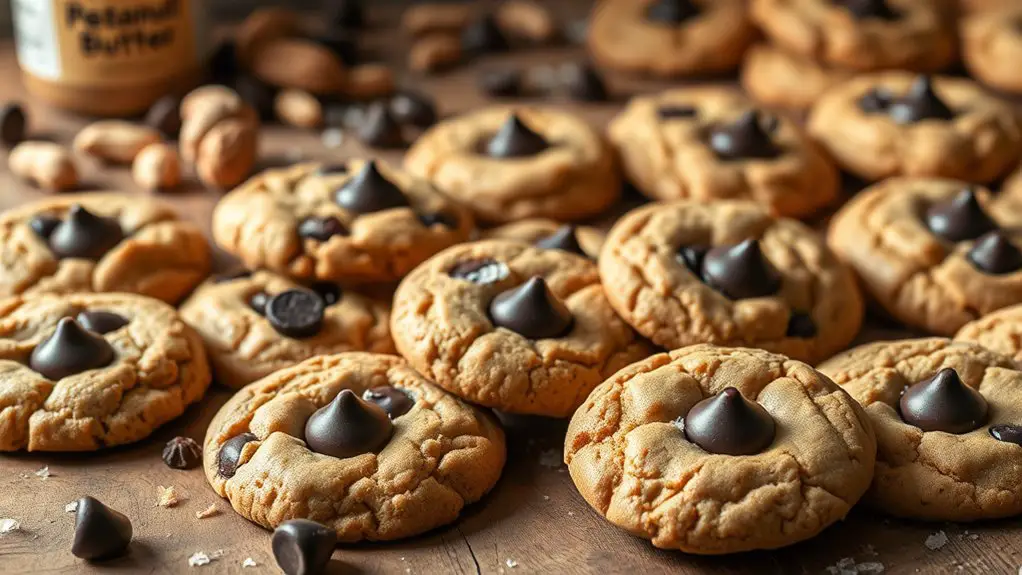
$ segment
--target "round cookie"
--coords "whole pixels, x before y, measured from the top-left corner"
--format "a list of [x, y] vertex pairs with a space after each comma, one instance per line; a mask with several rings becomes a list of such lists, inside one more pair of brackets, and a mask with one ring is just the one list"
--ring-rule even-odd
[[564, 458], [576, 487], [591, 506], [612, 523], [663, 548], [698, 554], [719, 554], [780, 547], [808, 539], [845, 516], [870, 485], [876, 454], [876, 440], [864, 412], [850, 396], [808, 365], [760, 350], [697, 345], [654, 356], [625, 368], [596, 388], [572, 419], [566, 435]]
[[905, 324], [934, 334], [950, 336], [966, 323], [1001, 308], [1022, 302], [1022, 232], [1001, 216], [1002, 211], [993, 203], [987, 190], [953, 180], [916, 178], [891, 178], [860, 192], [833, 217], [828, 233], [828, 244], [858, 275], [865, 290], [892, 316]]
[[440, 122], [420, 136], [405, 156], [405, 167], [409, 172], [428, 179], [452, 197], [472, 209], [479, 219], [494, 222], [507, 222], [536, 217], [550, 218], [562, 221], [577, 220], [598, 214], [616, 201], [620, 194], [621, 183], [613, 152], [599, 133], [581, 119], [566, 112], [540, 108], [488, 107]]
[[888, 72], [857, 77], [826, 92], [812, 109], [808, 122], [809, 133], [826, 147], [843, 168], [868, 181], [874, 181], [897, 175], [947, 177], [982, 183], [990, 182], [1002, 176], [1015, 165], [1022, 149], [1022, 134], [1018, 116], [1009, 104], [987, 94], [971, 80], [946, 77], [931, 78], [903, 72]]
[[707, 202], [722, 199], [749, 199], [761, 204], [775, 214], [796, 217], [808, 216], [837, 199], [839, 180], [837, 170], [815, 144], [809, 141], [795, 123], [784, 117], [769, 115], [758, 110], [743, 96], [732, 90], [721, 88], [690, 88], [671, 90], [653, 95], [636, 97], [609, 125], [608, 137], [620, 153], [627, 178], [647, 197], [663, 200], [692, 199]]
[[519, 221], [483, 231], [482, 239], [497, 239], [519, 241], [536, 245], [540, 247], [560, 249], [596, 260], [605, 239], [605, 233], [600, 229], [588, 226], [576, 226], [542, 218], [534, 218]]
[[616, 315], [607, 300], [592, 260], [557, 249], [544, 249], [513, 241], [488, 240], [461, 245], [445, 250], [409, 274], [400, 285], [394, 299], [390, 328], [398, 350], [416, 369], [447, 390], [471, 402], [509, 412], [561, 417], [569, 416], [597, 384], [622, 367], [650, 354], [650, 348]]
[[706, 205], [692, 200], [643, 206], [623, 216], [610, 232], [599, 259], [600, 274], [609, 300], [620, 316], [643, 335], [664, 348], [674, 349], [700, 343], [756, 347], [814, 363], [844, 349], [858, 333], [864, 312], [862, 300], [852, 274], [833, 255], [815, 231], [794, 220], [773, 217], [751, 202], [721, 201]]
[[196, 226], [181, 220], [167, 204], [139, 196], [108, 193], [64, 195], [27, 204], [4, 212], [0, 217], [0, 296], [43, 293], [106, 292], [124, 292], [141, 294], [171, 303], [179, 301], [209, 274], [211, 259], [209, 247], [202, 233]]
[[589, 23], [587, 41], [590, 56], [602, 66], [626, 71], [663, 76], [692, 75], [725, 72], [736, 68], [745, 50], [756, 34], [749, 20], [744, 0], [602, 0], [595, 5]]
[[954, 336], [955, 341], [971, 342], [1012, 358], [1017, 362], [1022, 362], [1022, 304], [1001, 309], [964, 325]]
[[336, 531], [338, 541], [391, 540], [411, 536], [454, 521], [465, 505], [476, 501], [491, 489], [501, 474], [506, 455], [504, 434], [492, 416], [455, 398], [420, 376], [399, 357], [354, 352], [313, 358], [273, 374], [240, 390], [223, 406], [211, 422], [204, 442], [204, 468], [209, 483], [240, 515], [264, 527], [273, 528], [290, 519], [303, 518], [319, 522]]
[[967, 14], [983, 11], [996, 10], [1015, 6], [1018, 0], [958, 0], [959, 8], [960, 12]]
[[937, 71], [951, 64], [956, 54], [956, 36], [953, 17], [954, 11], [948, 0], [876, 0], [871, 2], [832, 0], [751, 0], [751, 18], [773, 42], [790, 52], [833, 66], [864, 71], [883, 69], [902, 69], [927, 72]]
[[436, 252], [467, 239], [475, 226], [471, 214], [427, 182], [377, 160], [352, 159], [334, 165], [301, 164], [288, 168], [267, 170], [226, 195], [217, 205], [213, 213], [212, 233], [218, 245], [241, 260], [250, 269], [266, 268], [287, 276], [303, 280], [325, 280], [344, 283], [371, 283], [395, 281]]
[[741, 86], [758, 102], [767, 106], [801, 110], [810, 108], [825, 91], [852, 76], [852, 72], [842, 69], [826, 67], [808, 58], [792, 55], [770, 44], [759, 44], [752, 47], [746, 55], [741, 71]]
[[[278, 370], [315, 356], [352, 351], [396, 353], [389, 331], [389, 304], [329, 283], [313, 284], [310, 289], [269, 271], [258, 271], [251, 274], [213, 280], [199, 287], [181, 307], [181, 317], [201, 335], [206, 345], [217, 382], [232, 388], [239, 388]], [[275, 296], [286, 298], [296, 290], [318, 297], [324, 302], [322, 306], [307, 298], [296, 298], [296, 309], [306, 309], [312, 317], [308, 319], [269, 314], [270, 302]], [[311, 323], [307, 333], [295, 333], [296, 324]]]
[[1005, 7], [999, 10], [977, 12], [966, 17], [961, 23], [962, 51], [963, 61], [970, 74], [986, 84], [1007, 92], [1022, 93], [1022, 71], [1018, 64], [1022, 56], [1022, 5], [1016, 4], [1011, 7]]
[[878, 447], [875, 479], [865, 499], [879, 511], [903, 517], [945, 521], [965, 521], [1012, 516], [1022, 513], [1022, 485], [1017, 478], [1022, 446], [1022, 373], [1011, 359], [974, 344], [935, 338], [867, 344], [847, 351], [818, 367], [862, 404], [875, 430]]
[[180, 416], [188, 405], [202, 399], [211, 379], [205, 351], [198, 335], [180, 319], [173, 308], [157, 300], [129, 293], [16, 296], [0, 300], [0, 427], [0, 451], [89, 451], [130, 443], [145, 438], [158, 427]]

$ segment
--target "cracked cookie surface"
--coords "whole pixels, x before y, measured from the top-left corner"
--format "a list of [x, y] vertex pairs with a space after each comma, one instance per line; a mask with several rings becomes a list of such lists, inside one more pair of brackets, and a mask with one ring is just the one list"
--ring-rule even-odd
[[758, 44], [749, 49], [745, 57], [741, 72], [741, 85], [758, 102], [768, 106], [802, 110], [810, 108], [824, 92], [851, 77], [854, 73], [841, 68], [827, 67], [809, 58], [790, 54], [770, 44]]
[[[307, 518], [334, 528], [340, 541], [389, 540], [411, 536], [454, 521], [465, 505], [477, 501], [497, 483], [506, 457], [504, 434], [492, 416], [465, 403], [426, 380], [398, 357], [355, 352], [317, 357], [275, 373], [240, 390], [220, 410], [210, 424], [204, 444], [204, 465], [207, 479], [217, 493], [228, 499], [239, 514], [268, 529], [290, 519]], [[306, 445], [304, 429], [309, 418], [319, 408], [327, 405], [343, 390], [350, 390], [361, 396], [369, 388], [390, 385], [410, 395], [414, 402], [409, 411], [393, 419], [393, 435], [379, 451], [343, 458], [315, 453]], [[218, 461], [224, 443], [247, 432], [252, 440], [237, 451], [236, 469], [230, 478], [220, 475]]]
[[[843, 353], [819, 366], [819, 370], [834, 380], [863, 405], [876, 433], [878, 450], [875, 478], [865, 499], [880, 511], [904, 517], [932, 520], [965, 521], [1016, 515], [1022, 512], [1022, 484], [1018, 480], [1019, 463], [1022, 458], [1022, 446], [993, 438], [989, 427], [999, 424], [1019, 424], [1022, 420], [1022, 373], [1010, 358], [970, 343], [932, 338], [868, 344]], [[897, 405], [906, 386], [932, 376], [944, 368], [953, 368], [964, 384], [978, 391], [989, 405], [988, 419], [976, 429], [962, 434], [923, 430], [902, 420]]]
[[994, 351], [1013, 358], [1016, 362], [1022, 362], [1022, 305], [1014, 305], [986, 315], [963, 326], [954, 336], [955, 341], [962, 341], [975, 343]]
[[1006, 5], [998, 9], [977, 12], [969, 15], [962, 21], [961, 28], [963, 61], [970, 73], [982, 82], [1001, 90], [1014, 93], [1022, 93], [1022, 72], [1017, 64], [1022, 58], [1022, 6], [1016, 5], [1010, 7]]
[[[697, 345], [654, 356], [627, 367], [596, 388], [570, 421], [563, 454], [573, 481], [587, 502], [610, 522], [661, 547], [699, 554], [718, 554], [779, 547], [810, 538], [846, 515], [871, 483], [877, 443], [863, 411], [855, 401], [826, 378], [806, 364], [760, 350]], [[743, 396], [765, 408], [775, 422], [776, 432], [772, 443], [756, 455], [713, 455], [688, 440], [681, 423], [694, 405], [728, 387], [736, 387]]]

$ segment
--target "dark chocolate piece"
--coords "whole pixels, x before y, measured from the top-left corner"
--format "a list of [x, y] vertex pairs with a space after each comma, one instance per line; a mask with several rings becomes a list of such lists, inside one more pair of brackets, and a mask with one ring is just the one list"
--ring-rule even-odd
[[476, 56], [490, 53], [503, 52], [509, 49], [508, 41], [492, 14], [486, 14], [469, 23], [462, 31], [461, 36], [462, 50], [469, 55]]
[[258, 440], [257, 435], [247, 432], [235, 436], [223, 443], [217, 457], [218, 473], [221, 477], [230, 478], [234, 476], [238, 468], [243, 449], [247, 443]]
[[491, 97], [498, 98], [507, 98], [521, 96], [524, 92], [524, 84], [522, 71], [516, 68], [495, 68], [481, 72], [477, 81], [480, 91]]
[[70, 207], [66, 219], [55, 227], [49, 237], [49, 245], [54, 254], [61, 258], [79, 258], [97, 260], [101, 258], [124, 238], [124, 233], [116, 220], [95, 215], [76, 203]]
[[484, 284], [495, 283], [503, 280], [509, 276], [510, 272], [506, 264], [492, 259], [477, 259], [458, 263], [454, 267], [449, 270], [448, 275], [453, 278], [467, 281], [477, 284]]
[[680, 105], [662, 105], [657, 110], [657, 115], [660, 120], [668, 120], [682, 118], [693, 118], [698, 116], [698, 110], [692, 106]]
[[437, 122], [438, 116], [434, 100], [430, 97], [422, 93], [408, 90], [404, 90], [393, 96], [390, 101], [390, 110], [392, 115], [399, 123], [411, 125], [420, 128], [428, 128]]
[[101, 336], [85, 329], [71, 318], [65, 317], [59, 321], [53, 334], [35, 347], [30, 355], [29, 367], [52, 381], [56, 381], [68, 376], [103, 367], [110, 364], [115, 359], [115, 352], [108, 342]]
[[573, 317], [570, 311], [551, 291], [542, 277], [534, 276], [520, 286], [499, 294], [494, 298], [489, 307], [490, 317], [496, 326], [505, 328], [531, 339], [544, 339], [561, 337], [570, 331], [573, 324]]
[[235, 79], [233, 87], [242, 100], [251, 106], [263, 121], [272, 121], [275, 117], [275, 101], [278, 89], [251, 75], [243, 74]]
[[517, 158], [537, 155], [547, 149], [549, 145], [544, 137], [531, 129], [515, 114], [511, 114], [498, 131], [486, 144], [486, 153], [490, 156], [496, 158]]
[[577, 238], [577, 228], [573, 225], [567, 224], [559, 227], [554, 233], [535, 242], [535, 246], [545, 249], [556, 249], [579, 255], [588, 257], [580, 245]]
[[340, 220], [334, 217], [317, 217], [313, 216], [305, 219], [300, 222], [297, 230], [298, 235], [303, 238], [310, 238], [322, 242], [329, 240], [332, 236], [347, 235], [348, 231]]
[[298, 339], [315, 336], [320, 331], [325, 312], [325, 302], [317, 293], [306, 289], [290, 289], [272, 296], [265, 304], [265, 314], [271, 325], [277, 332], [287, 337]]
[[939, 96], [936, 92], [929, 76], [919, 76], [913, 83], [906, 95], [893, 101], [889, 107], [888, 113], [895, 122], [901, 124], [910, 124], [929, 119], [940, 120], [950, 120], [956, 115]]
[[360, 28], [365, 24], [366, 18], [366, 11], [364, 6], [362, 0], [324, 0], [322, 4], [324, 19], [328, 26], [344, 29]]
[[209, 73], [212, 83], [227, 86], [232, 86], [240, 71], [237, 55], [236, 45], [233, 40], [226, 40], [219, 43], [213, 51], [209, 61]]
[[286, 575], [317, 575], [325, 573], [336, 543], [336, 534], [334, 530], [319, 523], [305, 519], [293, 519], [280, 524], [274, 531], [271, 541], [272, 552], [278, 565]]
[[585, 63], [569, 65], [564, 70], [564, 85], [569, 96], [575, 100], [589, 102], [603, 102], [609, 99], [608, 91], [603, 76], [591, 64]]
[[699, 15], [701, 11], [700, 7], [690, 0], [657, 0], [646, 7], [645, 16], [647, 20], [658, 23], [672, 25], [679, 25]]
[[809, 339], [817, 336], [817, 328], [815, 323], [811, 316], [807, 312], [794, 311], [790, 314], [788, 325], [786, 329], [786, 337]]
[[133, 531], [130, 520], [123, 514], [108, 507], [93, 497], [86, 496], [78, 499], [76, 511], [74, 536], [71, 551], [77, 557], [91, 561], [107, 559], [122, 555], [126, 552], [132, 539]]
[[925, 221], [931, 232], [947, 241], [956, 242], [975, 239], [998, 228], [997, 224], [988, 216], [979, 202], [975, 189], [968, 187], [962, 190], [951, 200], [931, 206], [927, 211]]
[[687, 439], [709, 453], [731, 455], [752, 455], [762, 452], [772, 443], [775, 435], [775, 423], [771, 415], [759, 403], [747, 400], [737, 388], [729, 387], [718, 393], [695, 404], [685, 417], [683, 423], [684, 433]]
[[770, 124], [758, 110], [750, 110], [740, 115], [733, 123], [715, 126], [709, 133], [709, 144], [718, 157], [727, 160], [734, 160], [755, 158], [760, 159], [774, 158], [780, 153], [764, 123]]
[[1007, 442], [1022, 446], [1022, 426], [1018, 425], [1004, 424], [999, 424], [990, 427], [989, 430], [990, 435], [999, 441]]
[[376, 452], [388, 442], [393, 431], [393, 425], [385, 410], [374, 403], [365, 402], [349, 389], [344, 389], [331, 402], [311, 415], [306, 424], [305, 431], [305, 440], [311, 450], [317, 453], [340, 458], [354, 457], [366, 453]]
[[162, 459], [167, 466], [174, 469], [185, 470], [196, 468], [202, 463], [202, 448], [196, 441], [188, 437], [177, 436], [167, 442], [162, 453]]
[[703, 246], [683, 246], [678, 251], [677, 257], [680, 263], [684, 264], [690, 271], [698, 277], [702, 278], [702, 269], [703, 261], [710, 248]]
[[707, 252], [702, 262], [702, 276], [705, 282], [731, 299], [736, 300], [769, 296], [777, 292], [781, 286], [781, 277], [778, 271], [763, 254], [758, 240], [749, 239], [735, 245], [714, 247]]
[[843, 7], [849, 11], [857, 19], [863, 19], [874, 18], [891, 21], [898, 18], [899, 14], [893, 10], [886, 0], [832, 0], [835, 4]]
[[48, 239], [57, 226], [61, 224], [61, 220], [57, 217], [46, 215], [37, 215], [27, 222], [29, 226], [40, 238]]
[[24, 140], [27, 130], [27, 115], [22, 105], [17, 102], [9, 102], [0, 107], [0, 141], [6, 148], [12, 148]]
[[379, 148], [397, 148], [402, 147], [406, 144], [401, 126], [391, 113], [389, 105], [385, 102], [378, 101], [372, 103], [365, 109], [358, 127], [357, 134], [360, 141], [369, 146]]
[[376, 404], [386, 412], [392, 420], [397, 418], [411, 410], [414, 405], [415, 401], [408, 392], [390, 385], [369, 388], [363, 393], [362, 400]]
[[119, 314], [112, 312], [100, 310], [93, 311], [82, 311], [76, 317], [77, 322], [85, 329], [101, 335], [113, 332], [129, 324], [129, 319]]
[[343, 293], [341, 289], [337, 284], [330, 282], [323, 281], [314, 283], [309, 287], [320, 296], [326, 306], [330, 306], [336, 304], [341, 298]]
[[145, 123], [149, 126], [157, 130], [166, 138], [170, 140], [177, 140], [182, 124], [180, 113], [180, 109], [181, 99], [174, 95], [167, 95], [157, 100], [149, 109], [145, 117]]
[[1001, 231], [994, 231], [981, 236], [965, 256], [978, 270], [991, 275], [1001, 275], [1015, 272], [1022, 268], [1022, 251], [1013, 243], [1008, 235]]
[[409, 206], [408, 200], [400, 188], [388, 180], [380, 173], [376, 161], [370, 161], [365, 163], [361, 170], [335, 192], [335, 202], [340, 206], [357, 214], [363, 214]]
[[882, 87], [872, 88], [859, 99], [857, 103], [860, 109], [867, 114], [882, 113], [887, 113], [890, 106], [893, 101], [893, 98], [889, 91]]
[[907, 423], [926, 431], [941, 431], [954, 434], [962, 434], [976, 429], [985, 423], [988, 409], [987, 402], [978, 391], [964, 384], [955, 370], [951, 368], [943, 368], [935, 375], [914, 384], [907, 388], [902, 395], [899, 404], [902, 419]]

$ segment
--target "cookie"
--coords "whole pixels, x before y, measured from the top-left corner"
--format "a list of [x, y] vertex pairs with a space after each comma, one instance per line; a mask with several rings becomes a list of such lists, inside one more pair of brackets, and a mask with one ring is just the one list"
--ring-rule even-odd
[[541, 217], [564, 221], [578, 220], [598, 214], [616, 201], [620, 194], [621, 183], [613, 153], [600, 134], [583, 120], [566, 112], [540, 108], [487, 107], [443, 121], [425, 132], [410, 149], [405, 158], [405, 168], [412, 173], [428, 179], [455, 199], [472, 209], [479, 219], [494, 222], [508, 222], [526, 218]]
[[750, 49], [746, 55], [741, 71], [740, 81], [743, 88], [759, 103], [767, 106], [802, 110], [810, 108], [825, 91], [854, 75], [849, 70], [824, 66], [811, 59], [790, 54], [781, 49], [769, 44], [758, 44]]
[[483, 239], [495, 239], [519, 241], [545, 248], [560, 249], [596, 260], [605, 239], [605, 233], [597, 228], [586, 226], [576, 226], [569, 224], [562, 224], [552, 220], [540, 218], [533, 218], [507, 224], [481, 232]]
[[323, 280], [349, 284], [395, 281], [436, 252], [467, 239], [474, 227], [472, 215], [429, 183], [379, 161], [353, 159], [334, 164], [303, 164], [265, 171], [229, 193], [217, 205], [213, 214], [212, 233], [218, 245], [241, 260], [250, 269], [265, 268], [299, 280]]
[[454, 521], [464, 506], [480, 499], [499, 479], [506, 457], [505, 437], [494, 417], [463, 402], [421, 377], [399, 357], [354, 352], [312, 358], [244, 387], [223, 406], [210, 423], [204, 443], [204, 469], [210, 485], [242, 516], [270, 530], [291, 519], [305, 518], [334, 529], [339, 541], [390, 540], [411, 536]]
[[962, 50], [963, 61], [970, 74], [982, 82], [1003, 91], [1022, 94], [1022, 71], [1018, 64], [1022, 57], [1022, 5], [1016, 4], [997, 10], [975, 12], [964, 18], [961, 24]]
[[1017, 362], [1022, 362], [1022, 304], [1004, 308], [984, 316], [965, 325], [953, 336], [956, 341], [972, 342], [999, 353], [1010, 357]]
[[651, 357], [624, 369], [596, 388], [572, 419], [565, 438], [564, 458], [576, 487], [591, 506], [612, 523], [663, 548], [698, 554], [719, 554], [780, 547], [810, 538], [845, 516], [870, 485], [876, 454], [876, 440], [864, 412], [850, 396], [809, 365], [761, 350], [698, 345]]
[[750, 7], [751, 17], [771, 41], [788, 51], [833, 66], [864, 71], [887, 69], [901, 69], [925, 72], [938, 71], [950, 65], [956, 56], [956, 34], [950, 0], [876, 0], [868, 2], [844, 0], [752, 0]]
[[868, 181], [874, 181], [896, 175], [946, 177], [986, 183], [999, 178], [1015, 165], [1022, 149], [1022, 133], [1017, 115], [1011, 105], [986, 93], [972, 81], [958, 78], [917, 76], [904, 72], [888, 72], [857, 77], [825, 93], [813, 108], [808, 121], [808, 132], [825, 147], [843, 168]]
[[1017, 0], [958, 0], [959, 10], [966, 14], [983, 11], [996, 10], [1016, 6]]
[[488, 240], [465, 244], [445, 250], [409, 274], [400, 285], [394, 299], [391, 328], [397, 349], [417, 370], [447, 390], [471, 402], [509, 412], [567, 418], [597, 384], [622, 367], [650, 354], [650, 348], [610, 308], [593, 261], [560, 249], [545, 249], [514, 241]]
[[588, 53], [601, 66], [626, 71], [667, 77], [725, 72], [736, 68], [745, 50], [756, 35], [748, 16], [744, 0], [718, 0], [710, 2], [698, 0], [603, 0], [596, 4], [590, 19], [587, 38]]
[[863, 405], [877, 436], [878, 450], [875, 477], [865, 500], [882, 512], [909, 518], [946, 521], [967, 521], [1011, 516], [1022, 513], [1022, 484], [1018, 480], [1019, 461], [1022, 456], [1022, 377], [1017, 364], [1007, 357], [974, 344], [935, 338], [865, 344], [821, 364], [819, 370], [834, 380]]
[[808, 216], [834, 201], [840, 189], [837, 170], [815, 144], [808, 140], [797, 125], [789, 119], [760, 111], [741, 95], [729, 89], [710, 87], [671, 90], [653, 95], [635, 97], [609, 125], [608, 137], [619, 152], [627, 178], [647, 197], [662, 200], [691, 199], [707, 202], [722, 199], [750, 199], [762, 205], [775, 214], [796, 217]]
[[1022, 302], [1022, 231], [1009, 224], [987, 190], [954, 180], [917, 178], [891, 178], [862, 191], [835, 215], [828, 232], [828, 244], [858, 275], [864, 288], [891, 316], [907, 325], [933, 334], [950, 336], [966, 323], [1001, 308]]
[[173, 308], [157, 300], [129, 293], [15, 296], [0, 300], [0, 408], [0, 451], [91, 451], [137, 441], [150, 435], [156, 428], [180, 416], [187, 406], [202, 398], [212, 378], [200, 337], [180, 319]]
[[180, 220], [175, 212], [166, 204], [143, 197], [108, 193], [90, 193], [50, 198], [5, 211], [0, 217], [0, 296], [43, 293], [108, 292], [137, 293], [172, 303], [180, 300], [208, 275], [211, 264], [209, 247], [202, 233], [196, 226]]
[[[305, 286], [268, 271], [259, 271], [251, 274], [213, 280], [201, 286], [181, 307], [181, 317], [201, 335], [206, 345], [217, 382], [232, 388], [239, 388], [278, 370], [315, 356], [352, 351], [395, 353], [389, 330], [389, 304], [327, 282]], [[292, 308], [288, 314], [280, 311], [286, 307]]]
[[700, 343], [757, 347], [808, 362], [817, 362], [845, 348], [860, 330], [864, 305], [852, 274], [836, 259], [815, 231], [794, 220], [773, 217], [752, 202], [720, 201], [708, 205], [694, 200], [646, 205], [627, 214], [612, 228], [599, 259], [600, 274], [611, 305], [624, 320], [660, 347], [674, 349]]

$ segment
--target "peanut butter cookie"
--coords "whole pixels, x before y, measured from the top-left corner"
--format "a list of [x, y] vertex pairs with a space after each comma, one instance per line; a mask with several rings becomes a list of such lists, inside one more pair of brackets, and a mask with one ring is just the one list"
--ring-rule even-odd
[[1016, 4], [1010, 7], [1006, 6], [1001, 9], [977, 12], [968, 16], [962, 21], [961, 28], [963, 60], [970, 73], [980, 81], [1001, 90], [1014, 93], [1022, 93], [1022, 68], [1018, 65], [1022, 57], [1022, 4]]
[[825, 91], [851, 77], [854, 73], [844, 68], [827, 67], [809, 58], [790, 54], [781, 49], [769, 44], [758, 44], [748, 51], [741, 70], [741, 86], [758, 102], [767, 106], [802, 110], [810, 108]]
[[1013, 358], [1017, 362], [1022, 362], [1022, 304], [1001, 309], [984, 316], [965, 325], [954, 336], [955, 341], [972, 342], [999, 353]]
[[583, 255], [592, 259], [597, 259], [606, 236], [602, 230], [588, 226], [577, 226], [570, 224], [562, 224], [552, 220], [541, 218], [534, 218], [511, 223], [484, 231], [482, 235], [483, 239], [498, 239], [519, 241], [550, 249], [560, 249], [578, 255]]

